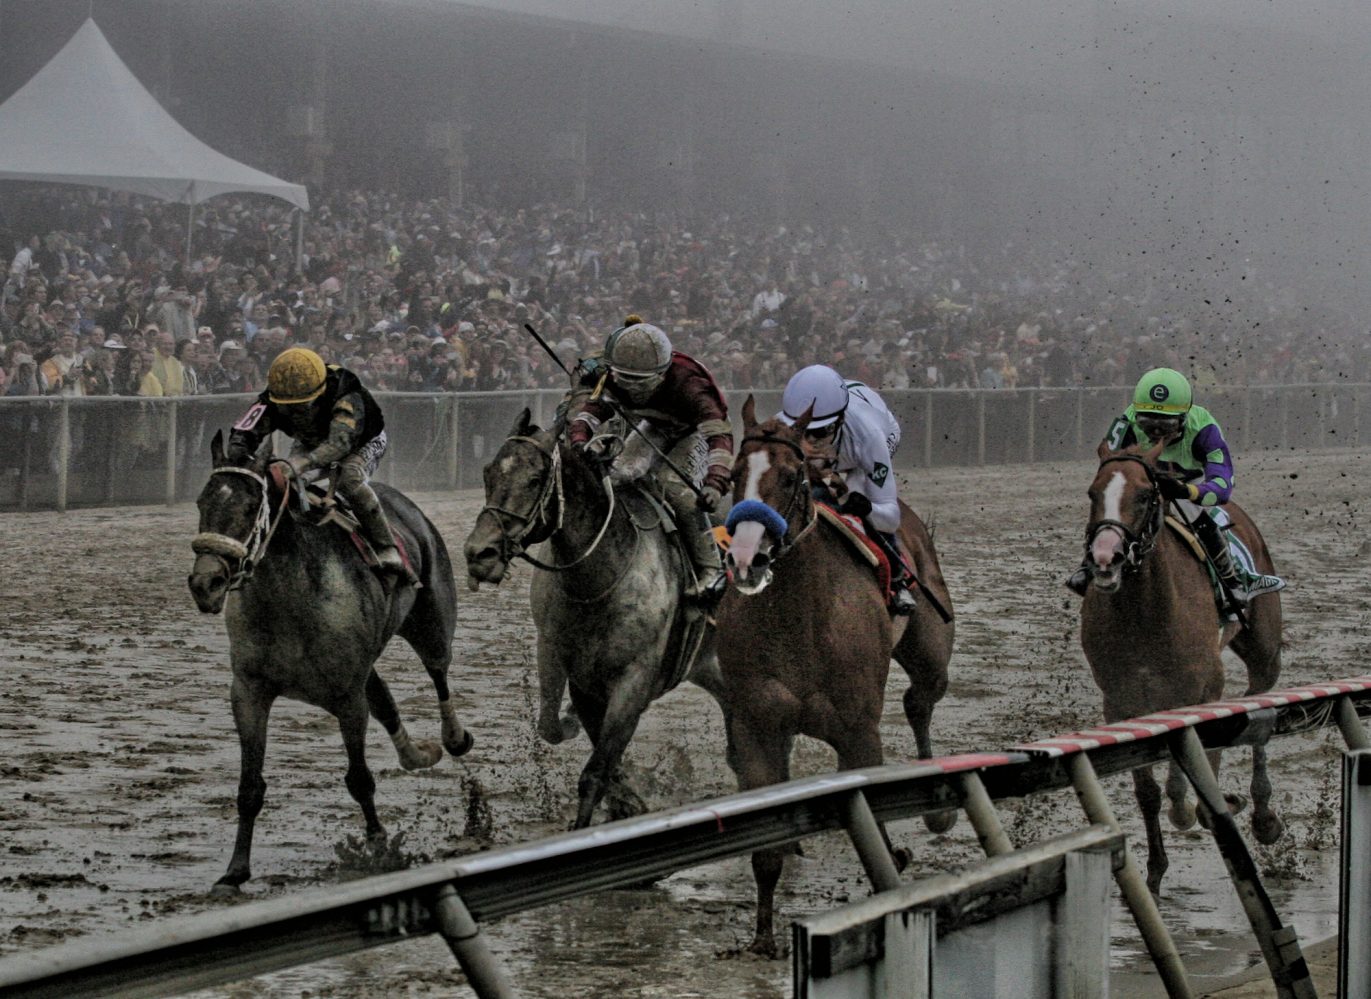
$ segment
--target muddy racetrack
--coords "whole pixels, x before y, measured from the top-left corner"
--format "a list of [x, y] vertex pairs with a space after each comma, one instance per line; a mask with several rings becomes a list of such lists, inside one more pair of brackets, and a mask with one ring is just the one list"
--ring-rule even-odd
[[[206, 892], [225, 867], [232, 846], [238, 751], [228, 708], [227, 642], [221, 618], [200, 616], [186, 590], [193, 505], [0, 516], [0, 659], [5, 679], [0, 708], [0, 829], [0, 953], [8, 954], [225, 905]], [[1079, 649], [1077, 602], [1059, 584], [1078, 558], [1092, 463], [921, 471], [903, 492], [936, 527], [936, 539], [959, 616], [950, 692], [934, 716], [934, 742], [943, 753], [993, 748], [1090, 724], [1099, 716], [1099, 698]], [[587, 741], [546, 747], [533, 734], [535, 687], [525, 565], [498, 589], [462, 592], [452, 682], [462, 718], [478, 738], [471, 755], [416, 774], [402, 772], [381, 726], [372, 724], [367, 745], [384, 823], [405, 836], [397, 852], [417, 862], [540, 837], [566, 829]], [[750, 939], [753, 888], [748, 863], [741, 860], [680, 872], [649, 891], [614, 892], [520, 915], [486, 928], [521, 994], [532, 996], [782, 996], [790, 994], [789, 960], [759, 961], [738, 952]], [[1306, 457], [1272, 452], [1240, 457], [1238, 496], [1261, 526], [1290, 589], [1284, 595], [1287, 646], [1283, 686], [1366, 672], [1368, 607], [1360, 506], [1371, 490], [1371, 455], [1347, 451]], [[363, 828], [359, 812], [343, 786], [344, 755], [334, 720], [315, 708], [278, 700], [269, 730], [267, 803], [258, 825], [247, 900], [280, 895], [370, 872], [353, 847]], [[1336, 753], [1341, 744], [1322, 734], [1283, 740], [1271, 748], [1276, 801], [1291, 830], [1284, 843], [1261, 855], [1277, 905], [1308, 940], [1335, 928]], [[671, 693], [648, 712], [628, 753], [630, 770], [651, 807], [665, 807], [732, 792], [719, 713], [704, 693], [690, 686]], [[1166, 831], [1173, 864], [1163, 887], [1163, 910], [1198, 981], [1259, 960], [1217, 855], [1204, 833]], [[446, 946], [428, 938], [213, 991], [214, 995], [468, 995]], [[782, 921], [865, 895], [864, 877], [843, 836], [808, 841], [805, 857], [788, 861], [778, 898]], [[432, 687], [408, 647], [396, 641], [379, 662], [415, 738], [436, 738], [438, 719]], [[898, 842], [915, 848], [915, 874], [957, 868], [979, 855], [964, 817], [950, 835], [934, 839], [915, 821], [891, 827]], [[1006, 803], [1003, 820], [1018, 843], [1063, 831], [1082, 822], [1070, 793]], [[481, 499], [466, 492], [417, 495], [457, 558]], [[1140, 971], [1135, 933], [1124, 917], [1115, 926], [1117, 990], [1130, 995], [1162, 994]], [[913, 760], [915, 747], [899, 706], [904, 673], [893, 669], [883, 730], [888, 760]], [[793, 763], [797, 777], [832, 768], [831, 752], [801, 739]], [[1138, 832], [1129, 780], [1109, 785], [1115, 809]], [[1245, 790], [1247, 756], [1232, 753], [1222, 778], [1226, 788]], [[1231, 661], [1228, 694], [1243, 690], [1242, 664]]]

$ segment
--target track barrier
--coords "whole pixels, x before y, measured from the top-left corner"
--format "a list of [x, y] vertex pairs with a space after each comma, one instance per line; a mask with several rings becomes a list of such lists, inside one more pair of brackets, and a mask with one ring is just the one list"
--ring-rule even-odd
[[[209, 442], [216, 429], [228, 429], [255, 397], [248, 395], [215, 395], [173, 398], [103, 397], [0, 397], [0, 511], [182, 502], [195, 499], [209, 466]], [[1088, 458], [1132, 389], [1127, 386], [982, 390], [934, 389], [893, 390], [881, 393], [906, 433], [895, 457], [895, 469], [1025, 463]], [[390, 447], [376, 478], [407, 491], [478, 488], [482, 470], [525, 405], [540, 425], [550, 424], [565, 392], [559, 389], [470, 393], [378, 392], [385, 413]], [[1308, 448], [1371, 446], [1371, 422], [1363, 418], [1364, 400], [1371, 400], [1371, 385], [1205, 386], [1205, 404], [1219, 416], [1230, 443], [1246, 453], [1265, 448]], [[780, 389], [753, 390], [761, 414], [780, 409]], [[739, 411], [748, 390], [727, 391], [731, 412]]]
[[[478, 930], [482, 922], [609, 888], [624, 887], [767, 847], [783, 847], [822, 832], [846, 830], [878, 894], [860, 904], [901, 931], [861, 936], [868, 942], [835, 963], [833, 943], [819, 944], [820, 937], [866, 924], [842, 912], [794, 924], [795, 994], [826, 998], [880, 994], [860, 989], [892, 973], [881, 961], [914, 975], [934, 936], [938, 899], [996, 886], [998, 877], [1032, 881], [1017, 901], [1027, 907], [1055, 898], [1056, 933], [1069, 935], [1054, 953], [1068, 967], [1074, 990], [1053, 995], [1096, 995], [1101, 958], [1084, 934], [1097, 942], [1101, 921], [1081, 920], [1075, 903], [1062, 904], [1059, 898], [1089, 900], [1104, 864], [1113, 873], [1170, 997], [1192, 996], [1181, 961], [1104, 797], [1100, 779], [1176, 759], [1214, 820], [1212, 828], [1281, 997], [1314, 996], [1297, 940], [1272, 907], [1243, 839], [1227, 812], [1204, 751], [1254, 743], [1337, 725], [1351, 751], [1344, 773], [1342, 928], [1345, 941], [1364, 942], [1371, 915], [1371, 756], [1361, 718], [1371, 714], [1371, 674], [1149, 715], [987, 753], [966, 754], [812, 777], [445, 862], [167, 922], [138, 932], [86, 939], [0, 960], [0, 996], [171, 995], [437, 932], [448, 942], [477, 996], [492, 999], [515, 995]], [[965, 809], [989, 860], [977, 870], [911, 884], [900, 884], [874, 825], [949, 809]], [[1090, 828], [1014, 852], [1002, 827], [994, 802], [1067, 788], [1074, 788]], [[1364, 946], [1342, 947], [1346, 996], [1364, 996], [1369, 970]], [[852, 976], [847, 986], [833, 983], [834, 969]]]

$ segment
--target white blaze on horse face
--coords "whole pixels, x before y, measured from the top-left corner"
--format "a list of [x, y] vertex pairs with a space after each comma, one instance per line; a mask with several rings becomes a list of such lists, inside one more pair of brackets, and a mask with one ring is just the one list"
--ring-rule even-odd
[[[1112, 564], [1123, 543], [1123, 538], [1117, 529], [1102, 529], [1096, 535], [1091, 547], [1091, 557], [1099, 568], [1106, 568]], [[1122, 523], [1122, 497], [1127, 484], [1122, 471], [1116, 471], [1103, 493], [1103, 519]]]
[[[761, 523], [754, 521], [744, 521], [736, 526], [730, 542], [730, 562], [739, 577], [746, 578], [765, 535], [765, 528]], [[759, 450], [749, 455], [747, 476], [744, 486], [743, 499], [760, 500], [760, 485], [762, 477], [770, 468], [769, 456], [763, 451]]]

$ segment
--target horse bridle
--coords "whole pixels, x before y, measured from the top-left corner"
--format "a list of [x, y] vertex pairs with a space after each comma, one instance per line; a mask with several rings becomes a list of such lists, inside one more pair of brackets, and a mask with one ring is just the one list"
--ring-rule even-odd
[[261, 491], [257, 512], [246, 542], [226, 535], [212, 532], [200, 532], [192, 539], [191, 547], [194, 554], [211, 556], [221, 560], [229, 577], [227, 591], [238, 589], [250, 579], [257, 565], [264, 556], [270, 540], [286, 511], [290, 495], [289, 490], [283, 491], [282, 503], [273, 516], [269, 498], [269, 484], [265, 476], [251, 469], [234, 466], [221, 466], [212, 470], [210, 475], [231, 474], [246, 476], [259, 484]]
[[[615, 494], [608, 473], [601, 480], [609, 502], [607, 515], [596, 536], [586, 551], [568, 563], [552, 564], [543, 562], [527, 552], [527, 547], [550, 537], [562, 529], [564, 521], [565, 497], [563, 484], [561, 450], [555, 439], [550, 452], [543, 449], [542, 443], [532, 436], [513, 435], [506, 439], [508, 443], [530, 444], [550, 463], [544, 487], [528, 512], [519, 513], [488, 503], [478, 512], [477, 519], [488, 513], [495, 519], [499, 532], [501, 559], [507, 563], [518, 557], [539, 569], [556, 572], [571, 568], [590, 557], [598, 547], [606, 533], [615, 511]], [[556, 497], [557, 517], [555, 525], [549, 522], [547, 506]], [[532, 536], [539, 527], [546, 528], [546, 532], [536, 537]], [[510, 521], [517, 521], [522, 527], [516, 530], [511, 528]]]
[[797, 477], [796, 485], [789, 498], [784, 511], [776, 511], [786, 523], [786, 535], [780, 539], [772, 559], [773, 563], [781, 558], [815, 526], [819, 516], [811, 504], [809, 521], [797, 532], [793, 532], [792, 517], [802, 509], [804, 497], [810, 490], [808, 475], [809, 460], [801, 446], [794, 441], [765, 432], [744, 435], [739, 451], [741, 456], [742, 447], [750, 443], [782, 445], [794, 453], [801, 461], [801, 473]]
[[1155, 546], [1164, 515], [1164, 509], [1154, 468], [1139, 456], [1131, 454], [1121, 454], [1104, 458], [1100, 463], [1100, 468], [1114, 462], [1134, 462], [1142, 466], [1147, 475], [1150, 487], [1148, 508], [1143, 520], [1145, 526], [1137, 533], [1130, 526], [1112, 518], [1103, 518], [1086, 524], [1085, 549], [1089, 552], [1099, 532], [1107, 528], [1118, 530], [1124, 542], [1124, 564], [1126, 568], [1136, 568]]

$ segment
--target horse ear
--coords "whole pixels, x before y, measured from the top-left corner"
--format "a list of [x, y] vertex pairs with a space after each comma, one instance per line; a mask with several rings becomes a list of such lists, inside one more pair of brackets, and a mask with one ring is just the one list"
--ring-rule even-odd
[[1145, 461], [1150, 465], [1155, 464], [1163, 450], [1166, 448], [1167, 444], [1166, 440], [1161, 440], [1143, 455]]
[[528, 407], [524, 407], [519, 414], [514, 423], [509, 436], [526, 436], [529, 430], [531, 417], [531, 412]]
[[753, 395], [749, 393], [744, 402], [742, 409], [742, 413], [745, 431], [749, 430], [757, 424], [755, 413], [755, 400]]
[[223, 434], [221, 429], [217, 430], [210, 443], [210, 447], [212, 462], [212, 467], [217, 468], [225, 464], [225, 456], [223, 448]]
[[813, 417], [813, 402], [795, 421], [792, 427], [798, 434], [803, 434], [808, 427]]
[[1113, 452], [1106, 440], [1102, 440], [1097, 449], [1097, 458], [1102, 461], [1107, 457], [1113, 453]]
[[268, 433], [263, 439], [252, 459], [253, 468], [260, 472], [264, 470], [274, 454], [274, 447], [272, 435]]

